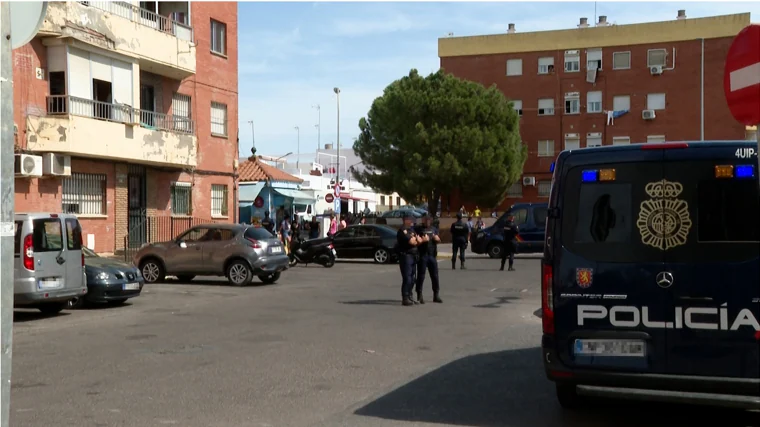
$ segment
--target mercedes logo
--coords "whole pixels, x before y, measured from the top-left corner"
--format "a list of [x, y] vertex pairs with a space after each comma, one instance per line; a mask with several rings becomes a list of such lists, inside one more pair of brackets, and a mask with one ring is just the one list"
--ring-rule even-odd
[[656, 279], [656, 283], [662, 288], [669, 288], [674, 282], [674, 276], [669, 272], [661, 272], [657, 274]]

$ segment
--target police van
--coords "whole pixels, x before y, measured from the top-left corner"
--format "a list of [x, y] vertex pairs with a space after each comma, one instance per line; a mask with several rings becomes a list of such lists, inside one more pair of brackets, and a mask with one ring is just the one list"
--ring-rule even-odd
[[562, 151], [555, 164], [551, 189], [542, 272], [543, 359], [547, 377], [555, 383], [559, 404], [570, 409], [599, 396], [760, 408], [760, 209], [757, 144], [746, 141], [727, 142], [685, 142], [653, 143]]

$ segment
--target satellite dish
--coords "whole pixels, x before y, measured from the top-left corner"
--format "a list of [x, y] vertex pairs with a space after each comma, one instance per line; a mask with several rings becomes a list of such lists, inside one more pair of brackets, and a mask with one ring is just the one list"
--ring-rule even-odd
[[32, 1], [28, 2], [10, 2], [11, 37], [11, 45], [13, 50], [21, 47], [30, 42], [35, 36], [41, 27], [46, 15], [48, 5], [47, 1]]

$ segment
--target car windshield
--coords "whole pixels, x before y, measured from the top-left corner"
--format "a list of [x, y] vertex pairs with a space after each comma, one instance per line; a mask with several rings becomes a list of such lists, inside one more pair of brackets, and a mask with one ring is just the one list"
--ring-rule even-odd
[[89, 248], [83, 246], [81, 249], [82, 252], [86, 259], [87, 258], [99, 258], [100, 256]]

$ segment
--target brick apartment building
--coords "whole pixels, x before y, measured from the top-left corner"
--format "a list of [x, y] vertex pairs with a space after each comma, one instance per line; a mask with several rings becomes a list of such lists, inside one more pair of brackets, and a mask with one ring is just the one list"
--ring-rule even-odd
[[165, 223], [177, 232], [189, 221], [234, 221], [235, 170], [238, 156], [237, 130], [238, 82], [237, 2], [49, 2], [46, 21], [32, 42], [14, 51], [14, 85], [16, 169], [16, 212], [44, 211], [77, 213], [83, 226], [85, 243], [99, 252], [117, 252], [127, 246], [138, 247], [156, 233], [151, 224]]
[[[546, 201], [551, 187], [551, 164], [561, 150], [596, 146], [680, 140], [721, 140], [746, 138], [745, 127], [733, 120], [725, 101], [723, 90], [724, 62], [733, 37], [750, 22], [750, 13], [686, 20], [685, 11], [680, 11], [674, 21], [626, 25], [610, 25], [603, 16], [591, 27], [583, 17], [576, 29], [519, 33], [511, 23], [507, 34], [467, 37], [450, 37], [438, 39], [441, 68], [453, 75], [489, 86], [495, 85], [511, 100], [521, 116], [521, 136], [529, 151], [522, 179], [511, 187], [499, 211], [518, 201]], [[450, 206], [472, 205], [452, 194]]]

